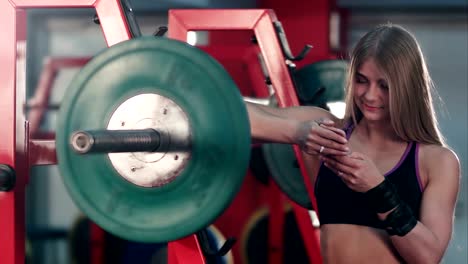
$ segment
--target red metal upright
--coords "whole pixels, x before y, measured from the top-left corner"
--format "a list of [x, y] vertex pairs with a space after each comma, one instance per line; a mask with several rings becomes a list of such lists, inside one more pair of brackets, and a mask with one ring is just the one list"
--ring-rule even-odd
[[[0, 11], [2, 9], [1, 24], [4, 28], [4, 37], [0, 44], [0, 60], [2, 67], [0, 71], [0, 123], [2, 127], [0, 134], [0, 163], [8, 165], [15, 169], [17, 175], [16, 186], [11, 192], [0, 192], [0, 225], [3, 229], [0, 233], [0, 250], [2, 257], [2, 263], [24, 263], [25, 245], [25, 240], [24, 213], [25, 207], [24, 186], [27, 175], [23, 175], [18, 171], [26, 164], [21, 164], [21, 157], [25, 157], [24, 130], [25, 123], [18, 120], [22, 116], [17, 116], [16, 109], [16, 90], [15, 92], [16, 81], [17, 40], [21, 37], [18, 36], [25, 30], [25, 25], [24, 21], [20, 21], [24, 17], [7, 1], [0, 1]], [[20, 146], [16, 145], [17, 141], [20, 141]], [[17, 126], [24, 126], [17, 128]], [[22, 134], [17, 135], [18, 132]]]
[[[100, 19], [106, 41], [109, 46], [131, 38], [130, 32], [119, 0], [100, 1], [96, 0], [75, 0], [71, 1], [61, 0], [2, 0], [0, 4], [1, 15], [0, 20], [4, 36], [0, 42], [0, 62], [2, 66], [0, 73], [0, 123], [2, 127], [0, 131], [0, 164], [6, 164], [12, 167], [16, 172], [16, 184], [13, 190], [6, 192], [0, 192], [0, 225], [3, 229], [0, 233], [0, 263], [5, 264], [15, 264], [24, 263], [25, 259], [25, 189], [28, 179], [30, 166], [41, 164], [55, 164], [55, 149], [53, 141], [33, 142], [34, 147], [30, 148], [28, 123], [24, 116], [25, 94], [25, 86], [19, 87], [17, 81], [17, 73], [26, 69], [17, 69], [18, 65], [17, 61], [20, 54], [16, 50], [22, 46], [17, 44], [26, 39], [26, 9], [41, 8], [95, 8]], [[41, 155], [41, 158], [31, 158], [32, 163], [28, 162], [31, 155]], [[48, 150], [45, 154], [40, 151], [44, 145]], [[38, 151], [30, 153], [30, 150]]]
[[[289, 71], [285, 63], [285, 59], [273, 25], [277, 18], [273, 10], [265, 9], [231, 9], [227, 10], [213, 9], [205, 10], [169, 10], [168, 37], [184, 41], [186, 41], [188, 31], [227, 30], [252, 30], [255, 35], [269, 75], [277, 97], [280, 107], [293, 106], [298, 106], [299, 104], [297, 97]], [[312, 263], [322, 263], [320, 252], [319, 239], [310, 217], [308, 211], [295, 205], [294, 207], [296, 216], [306, 248], [307, 252]], [[313, 189], [306, 173], [300, 150], [296, 145], [295, 150], [308, 192], [314, 207], [317, 208]]]
[[200, 247], [197, 236], [193, 234], [184, 238], [168, 243], [168, 264], [205, 264], [205, 258]]

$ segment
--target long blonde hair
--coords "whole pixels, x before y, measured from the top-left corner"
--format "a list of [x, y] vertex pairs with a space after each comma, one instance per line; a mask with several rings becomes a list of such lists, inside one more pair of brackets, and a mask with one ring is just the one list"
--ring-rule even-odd
[[356, 72], [367, 59], [372, 57], [388, 82], [389, 92], [389, 107], [391, 123], [394, 130], [401, 139], [407, 141], [413, 141], [430, 144], [445, 145], [444, 139], [439, 129], [433, 103], [433, 84], [428, 72], [427, 66], [419, 45], [413, 35], [400, 26], [386, 24], [377, 27], [363, 36], [356, 45], [351, 54], [350, 64], [346, 88], [346, 103], [345, 120], [352, 121], [356, 125], [363, 116], [353, 99], [355, 78]]

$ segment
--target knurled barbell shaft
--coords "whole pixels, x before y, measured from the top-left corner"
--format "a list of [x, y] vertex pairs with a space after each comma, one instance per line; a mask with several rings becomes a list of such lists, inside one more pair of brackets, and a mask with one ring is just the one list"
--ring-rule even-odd
[[161, 141], [161, 136], [159, 132], [153, 129], [142, 129], [138, 130], [100, 130], [78, 131], [72, 134], [70, 139], [70, 143], [74, 151], [81, 154], [98, 153], [134, 152], [155, 152], [159, 148]]

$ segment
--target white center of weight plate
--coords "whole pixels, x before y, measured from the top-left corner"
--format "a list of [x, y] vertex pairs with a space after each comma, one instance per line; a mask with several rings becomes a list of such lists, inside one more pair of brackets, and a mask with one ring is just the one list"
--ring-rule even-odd
[[149, 93], [134, 96], [125, 101], [115, 110], [110, 119], [107, 128], [109, 130], [147, 129], [150, 128], [157, 130], [160, 134], [160, 147], [154, 152], [110, 153], [108, 155], [114, 167], [123, 178], [137, 185], [145, 187], [155, 187], [164, 185], [174, 180], [183, 170], [186, 166], [191, 156], [191, 130], [188, 118], [184, 111], [175, 102], [168, 98], [157, 94]]

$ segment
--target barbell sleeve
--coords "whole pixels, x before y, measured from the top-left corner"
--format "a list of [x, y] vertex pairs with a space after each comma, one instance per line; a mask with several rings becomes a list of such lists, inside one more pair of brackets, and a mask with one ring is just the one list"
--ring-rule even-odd
[[78, 131], [72, 134], [70, 141], [71, 146], [74, 151], [80, 154], [99, 153], [135, 152], [154, 152], [159, 148], [161, 141], [161, 134], [157, 131], [153, 129], [142, 129], [138, 130], [100, 130]]

